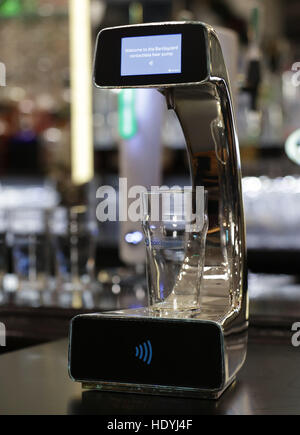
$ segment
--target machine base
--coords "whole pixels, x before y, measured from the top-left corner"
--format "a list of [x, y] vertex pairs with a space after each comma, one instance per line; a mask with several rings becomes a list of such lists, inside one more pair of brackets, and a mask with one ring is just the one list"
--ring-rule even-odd
[[225, 334], [221, 324], [211, 321], [196, 319], [174, 319], [122, 315], [118, 313], [81, 315], [72, 320], [70, 333], [69, 356], [69, 375], [73, 380], [81, 383], [83, 388], [106, 391], [185, 397], [196, 397], [206, 399], [218, 399], [234, 380], [236, 373], [244, 362], [246, 339], [245, 334], [235, 333], [232, 336]]
[[169, 387], [158, 387], [158, 386], [126, 384], [102, 383], [88, 382], [82, 383], [82, 388], [88, 390], [97, 390], [102, 392], [106, 392], [125, 393], [130, 394], [153, 395], [176, 397], [196, 398], [200, 399], [211, 400], [218, 400], [222, 395], [229, 387], [235, 383], [237, 377], [233, 377], [226, 385], [222, 390], [218, 391], [200, 390], [192, 389], [188, 389]]

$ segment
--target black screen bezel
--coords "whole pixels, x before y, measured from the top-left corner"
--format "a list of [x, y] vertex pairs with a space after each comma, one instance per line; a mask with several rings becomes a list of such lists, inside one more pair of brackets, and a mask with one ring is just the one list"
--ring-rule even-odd
[[[166, 85], [190, 83], [204, 81], [208, 74], [207, 67], [208, 63], [206, 45], [205, 27], [200, 24], [172, 24], [131, 26], [105, 29], [101, 31], [98, 37], [94, 65], [94, 82], [97, 87], [127, 87], [158, 85], [162, 86]], [[169, 74], [142, 75], [130, 76], [121, 76], [121, 44], [122, 38], [131, 37], [148, 36], [165, 35], [168, 34], [182, 34], [182, 68], [181, 73]], [[197, 47], [197, 55], [195, 55], [195, 47]]]

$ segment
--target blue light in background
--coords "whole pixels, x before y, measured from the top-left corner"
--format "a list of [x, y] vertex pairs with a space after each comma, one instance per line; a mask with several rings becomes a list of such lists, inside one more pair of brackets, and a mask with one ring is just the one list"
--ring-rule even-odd
[[143, 240], [143, 234], [139, 231], [134, 231], [136, 232], [128, 233], [125, 236], [125, 240], [128, 244], [137, 245]]

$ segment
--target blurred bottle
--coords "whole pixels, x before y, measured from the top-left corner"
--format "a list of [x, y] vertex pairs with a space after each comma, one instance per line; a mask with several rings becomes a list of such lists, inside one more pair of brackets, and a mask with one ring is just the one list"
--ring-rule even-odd
[[251, 145], [257, 146], [261, 130], [261, 112], [259, 102], [259, 95], [262, 76], [261, 71], [261, 35], [260, 30], [261, 12], [258, 1], [256, 6], [252, 8], [249, 22], [248, 37], [249, 42], [246, 52], [246, 61], [244, 67], [245, 80], [239, 100], [239, 104], [237, 116], [239, 136], [242, 145], [252, 146]]
[[17, 128], [15, 132], [8, 141], [8, 158], [9, 172], [14, 175], [38, 175], [42, 173], [42, 169], [39, 163], [39, 159], [40, 141], [34, 129], [33, 117], [31, 113], [28, 114], [19, 112], [17, 122]]

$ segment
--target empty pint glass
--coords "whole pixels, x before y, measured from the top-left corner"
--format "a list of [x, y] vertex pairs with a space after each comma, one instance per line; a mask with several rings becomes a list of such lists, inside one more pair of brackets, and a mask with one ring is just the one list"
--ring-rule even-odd
[[206, 193], [201, 186], [194, 190], [190, 189], [174, 190], [161, 190], [145, 193], [143, 197], [143, 228], [145, 235], [147, 258], [147, 273], [149, 297], [149, 306], [150, 310], [167, 314], [185, 313], [191, 310], [200, 310], [200, 291], [204, 265], [206, 236], [208, 227]]

